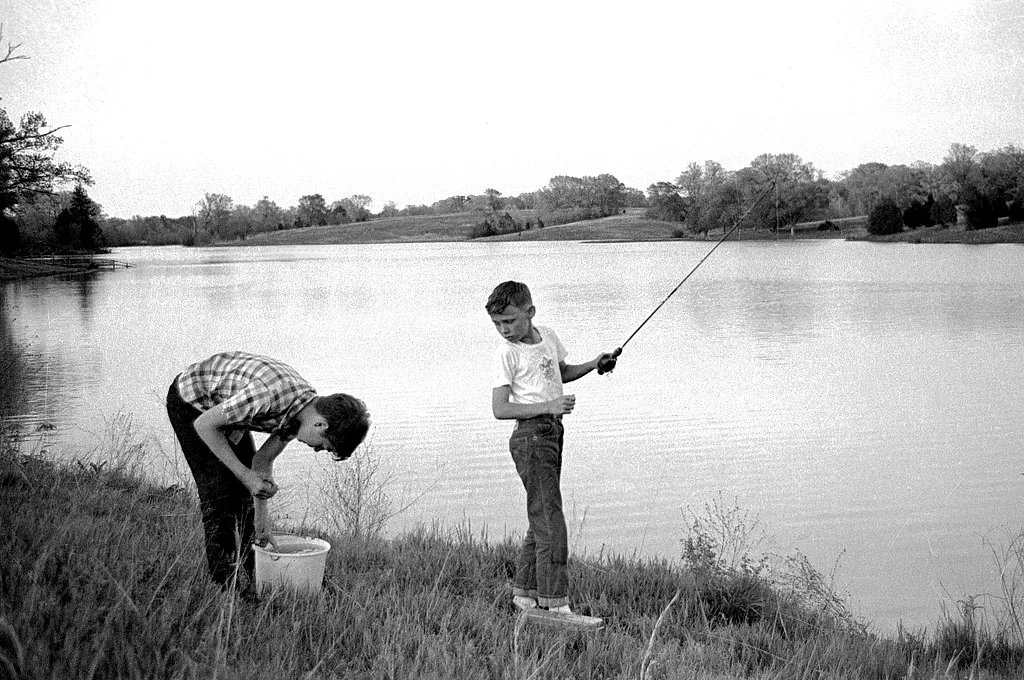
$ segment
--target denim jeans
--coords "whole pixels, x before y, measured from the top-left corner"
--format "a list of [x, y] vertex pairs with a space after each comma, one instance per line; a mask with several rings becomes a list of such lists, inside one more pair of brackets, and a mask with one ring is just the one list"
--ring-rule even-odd
[[556, 607], [568, 604], [567, 531], [562, 505], [560, 482], [562, 460], [563, 426], [560, 418], [553, 416], [542, 416], [519, 421], [509, 440], [510, 451], [526, 492], [528, 527], [519, 555], [513, 586], [513, 594], [536, 598], [541, 607]]
[[[241, 567], [252, 580], [255, 558], [251, 547], [254, 533], [254, 509], [251, 493], [211, 451], [195, 431], [194, 422], [202, 412], [183, 400], [177, 389], [175, 379], [167, 393], [167, 411], [171, 424], [196, 483], [200, 504], [209, 572], [214, 582], [224, 586], [235, 571], [237, 560], [241, 558]], [[237, 444], [231, 443], [231, 448], [242, 463], [250, 468], [255, 450], [252, 434], [247, 431]]]

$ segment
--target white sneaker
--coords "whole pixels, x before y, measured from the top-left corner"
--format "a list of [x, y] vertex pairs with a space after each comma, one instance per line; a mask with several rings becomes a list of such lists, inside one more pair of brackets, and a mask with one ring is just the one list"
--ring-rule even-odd
[[574, 613], [568, 604], [557, 607], [552, 607], [548, 608], [548, 611], [561, 614], [573, 615]]
[[513, 596], [513, 604], [517, 609], [525, 611], [526, 610], [537, 608], [538, 604], [536, 599], [524, 596]]

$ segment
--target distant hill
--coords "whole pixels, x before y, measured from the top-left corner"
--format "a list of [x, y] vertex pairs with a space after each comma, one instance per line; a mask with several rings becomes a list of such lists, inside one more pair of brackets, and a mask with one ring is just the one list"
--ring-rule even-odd
[[[481, 219], [478, 213], [466, 212], [443, 215], [409, 216], [381, 218], [361, 223], [300, 228], [256, 234], [245, 241], [235, 241], [221, 245], [298, 245], [457, 241], [468, 241], [473, 228]], [[683, 228], [680, 223], [649, 219], [642, 208], [635, 208], [610, 217], [531, 229], [526, 231], [481, 238], [475, 241], [540, 241], [563, 240], [586, 241], [623, 240], [631, 241], [700, 238], [687, 233], [682, 236], [674, 235]], [[866, 218], [833, 219], [838, 229], [824, 231], [818, 230], [819, 220], [795, 225], [794, 235], [800, 238], [844, 238], [863, 235]], [[732, 238], [782, 239], [791, 237], [787, 228], [777, 234], [767, 231], [754, 231], [740, 227]], [[516, 216], [522, 220], [536, 220], [536, 212], [521, 211]], [[718, 240], [722, 232], [711, 232], [705, 240]]]

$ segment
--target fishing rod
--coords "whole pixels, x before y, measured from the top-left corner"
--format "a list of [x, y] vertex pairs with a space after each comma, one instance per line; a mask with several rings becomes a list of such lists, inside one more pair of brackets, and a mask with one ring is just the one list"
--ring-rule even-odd
[[599, 374], [611, 373], [614, 369], [618, 358], [627, 344], [640, 330], [681, 287], [690, 277], [733, 232], [771, 190], [775, 186], [777, 178], [773, 178], [771, 184], [758, 197], [755, 201], [726, 232], [723, 236], [655, 308], [622, 344], [606, 357], [599, 360], [597, 368]]

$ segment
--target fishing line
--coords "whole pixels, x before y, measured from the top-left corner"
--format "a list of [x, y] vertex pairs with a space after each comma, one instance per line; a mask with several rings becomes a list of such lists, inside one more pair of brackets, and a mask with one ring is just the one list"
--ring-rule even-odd
[[660, 309], [682, 286], [690, 277], [733, 232], [771, 190], [775, 186], [777, 178], [773, 178], [771, 183], [729, 229], [722, 237], [656, 307], [619, 347], [606, 358], [599, 360], [597, 369], [599, 374], [609, 373], [613, 371], [618, 357], [627, 344]]

